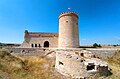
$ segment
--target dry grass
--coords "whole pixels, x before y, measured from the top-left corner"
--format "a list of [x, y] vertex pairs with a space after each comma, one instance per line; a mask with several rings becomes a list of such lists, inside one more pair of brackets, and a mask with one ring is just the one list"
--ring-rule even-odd
[[[40, 57], [33, 56], [27, 57], [20, 57], [12, 55], [9, 53], [8, 52], [8, 51], [4, 49], [0, 49], [0, 79], [67, 79], [67, 78], [63, 76], [56, 72], [54, 67], [55, 65], [55, 60], [54, 58]], [[112, 75], [107, 77], [106, 79], [120, 79], [120, 51], [117, 51], [115, 55], [107, 60], [111, 69], [112, 69], [111, 71], [113, 74]], [[97, 76], [96, 78], [98, 78]]]
[[[32, 57], [20, 57], [12, 55], [9, 53], [8, 52], [8, 51], [4, 49], [0, 49], [0, 79], [8, 79], [6, 78], [11, 79], [66, 79], [58, 73], [57, 74], [54, 67], [55, 65], [55, 60], [54, 58], [40, 57], [30, 56]], [[3, 74], [4, 72], [6, 75], [6, 76]]]
[[111, 71], [113, 75], [110, 76], [105, 79], [120, 79], [120, 51], [116, 51], [115, 55], [109, 58], [108, 58], [107, 62], [108, 60], [109, 66], [111, 69]]

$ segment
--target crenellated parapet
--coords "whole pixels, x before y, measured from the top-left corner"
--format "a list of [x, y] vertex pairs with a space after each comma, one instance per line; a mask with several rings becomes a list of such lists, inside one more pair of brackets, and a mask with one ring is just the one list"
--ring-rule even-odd
[[24, 34], [24, 38], [28, 37], [29, 35], [28, 30], [25, 30]]
[[64, 16], [72, 16], [70, 15], [77, 17], [78, 19], [78, 14], [75, 12], [64, 12], [60, 14], [59, 19]]
[[52, 47], [57, 47], [58, 45], [58, 33], [54, 33], [46, 32], [48, 33], [44, 32], [30, 32], [27, 30], [25, 30], [24, 35], [24, 41], [21, 45], [21, 47], [30, 48], [39, 48], [50, 47], [54, 48]]
[[78, 20], [78, 14], [74, 12], [64, 12], [60, 14], [59, 19], [59, 41], [58, 46], [60, 49], [63, 48], [78, 48], [79, 46], [79, 35]]
[[28, 30], [25, 30], [25, 36], [24, 34], [25, 39], [27, 37], [58, 37], [58, 33], [52, 33], [40, 32], [28, 32]]

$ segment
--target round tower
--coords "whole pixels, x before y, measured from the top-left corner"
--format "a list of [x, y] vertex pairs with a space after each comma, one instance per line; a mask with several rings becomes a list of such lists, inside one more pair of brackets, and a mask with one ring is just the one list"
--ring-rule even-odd
[[79, 39], [78, 24], [78, 14], [77, 14], [74, 12], [66, 12], [61, 14], [60, 13], [59, 20], [59, 40], [58, 45], [59, 43], [58, 47], [61, 48], [75, 48], [79, 47]]

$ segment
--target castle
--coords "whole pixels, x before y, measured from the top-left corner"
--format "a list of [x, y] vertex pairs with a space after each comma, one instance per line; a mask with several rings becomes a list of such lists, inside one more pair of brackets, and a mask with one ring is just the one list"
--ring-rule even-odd
[[51, 48], [78, 48], [79, 46], [79, 40], [78, 25], [78, 15], [76, 13], [72, 12], [64, 12], [66, 13], [62, 13], [59, 17], [59, 33], [48, 33], [32, 32], [28, 32], [26, 29], [25, 32], [24, 39], [25, 39], [22, 45], [21, 46], [21, 47], [36, 48], [50, 47]]
[[71, 78], [83, 79], [88, 77], [97, 73], [102, 73], [100, 74], [106, 75], [108, 71], [108, 66], [106, 62], [102, 61], [102, 60], [97, 58], [92, 52], [85, 50], [81, 50], [79, 47], [79, 39], [78, 22], [78, 14], [77, 14], [74, 12], [66, 12], [61, 14], [60, 13], [59, 20], [59, 33], [48, 33], [32, 32], [28, 32], [26, 29], [25, 32], [24, 39], [25, 39], [21, 46], [21, 48], [41, 48], [46, 48], [50, 50], [52, 49], [50, 48], [57, 48], [55, 49], [56, 55], [56, 63], [55, 67], [57, 71], [64, 75], [69, 76], [73, 77]]
[[36, 32], [38, 33], [34, 32], [28, 32], [26, 29], [25, 32], [24, 39], [25, 39], [21, 46], [23, 48], [40, 48], [49, 47], [53, 47], [53, 48], [58, 46], [58, 33], [42, 33], [38, 32], [40, 33]]

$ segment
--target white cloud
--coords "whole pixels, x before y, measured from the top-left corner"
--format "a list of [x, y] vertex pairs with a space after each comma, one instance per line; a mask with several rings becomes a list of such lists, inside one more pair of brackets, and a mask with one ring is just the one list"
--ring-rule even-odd
[[88, 39], [83, 38], [85, 39], [81, 39], [82, 41], [86, 41]]

